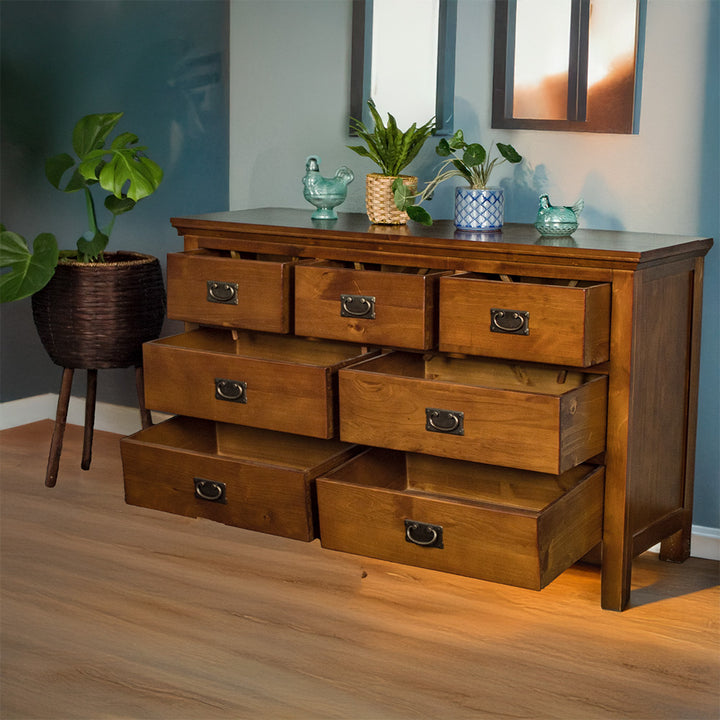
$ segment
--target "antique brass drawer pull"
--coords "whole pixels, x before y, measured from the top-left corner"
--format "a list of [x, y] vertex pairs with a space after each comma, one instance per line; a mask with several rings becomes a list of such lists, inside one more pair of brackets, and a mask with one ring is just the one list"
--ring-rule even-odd
[[199, 498], [208, 501], [226, 504], [226, 487], [225, 483], [203, 479], [204, 478], [193, 478], [195, 489], [195, 495]]
[[215, 378], [215, 395], [216, 399], [222, 400], [230, 402], [247, 403], [247, 383], [245, 382], [219, 378]]
[[233, 305], [238, 305], [238, 283], [207, 281], [207, 301], [215, 303]]
[[368, 319], [375, 319], [375, 296], [369, 296], [341, 294], [340, 298], [341, 304], [340, 316], [345, 317], [354, 317]]
[[529, 312], [495, 308], [491, 308], [491, 332], [524, 335], [529, 335]]
[[443, 548], [443, 530], [442, 526], [419, 522], [413, 520], [405, 519], [405, 536], [407, 542], [424, 547], [432, 547]]
[[458, 435], [464, 435], [464, 413], [455, 411], [445, 410], [434, 408], [426, 408], [426, 431]]

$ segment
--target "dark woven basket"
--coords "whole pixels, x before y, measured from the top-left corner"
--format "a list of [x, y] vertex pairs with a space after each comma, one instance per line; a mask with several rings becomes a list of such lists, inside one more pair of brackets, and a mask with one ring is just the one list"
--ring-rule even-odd
[[132, 252], [105, 253], [106, 263], [84, 263], [69, 261], [60, 262], [50, 283], [32, 297], [33, 316], [41, 340], [52, 361], [63, 367], [83, 369], [121, 368], [142, 363], [142, 343], [159, 337], [165, 313], [165, 292], [160, 264], [156, 257]]

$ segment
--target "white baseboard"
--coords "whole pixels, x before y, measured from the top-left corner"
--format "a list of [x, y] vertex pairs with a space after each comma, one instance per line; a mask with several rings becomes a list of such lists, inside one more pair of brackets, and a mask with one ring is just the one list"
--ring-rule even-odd
[[[55, 420], [58, 395], [51, 393], [9, 402], [0, 403], [0, 430], [47, 419]], [[124, 436], [133, 434], [142, 428], [138, 409], [99, 402], [96, 406], [95, 429], [116, 433]], [[720, 528], [716, 528], [693, 525], [691, 542], [692, 556], [720, 561]], [[84, 425], [85, 402], [83, 398], [71, 397], [68, 412], [67, 421], [72, 424]], [[159, 422], [170, 417], [169, 415], [152, 412], [153, 422]], [[659, 545], [650, 548], [650, 552], [659, 552]]]
[[[48, 419], [54, 420], [56, 415], [58, 396], [55, 392], [8, 402], [0, 403], [0, 430]], [[139, 409], [100, 402], [96, 405], [94, 427], [98, 430], [116, 433], [124, 436], [132, 434], [142, 429]], [[67, 423], [83, 426], [85, 413], [85, 399], [72, 396], [68, 408]], [[153, 422], [159, 422], [171, 416], [152, 412]]]

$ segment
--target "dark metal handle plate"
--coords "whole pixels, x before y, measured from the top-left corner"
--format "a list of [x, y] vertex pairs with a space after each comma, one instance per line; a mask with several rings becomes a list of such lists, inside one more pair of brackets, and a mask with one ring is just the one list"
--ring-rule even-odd
[[229, 282], [207, 281], [207, 301], [215, 303], [233, 305], [238, 305], [238, 284]]
[[426, 408], [426, 430], [430, 432], [458, 435], [464, 435], [464, 412], [446, 410], [435, 408]]
[[429, 524], [408, 519], [404, 519], [405, 531], [405, 538], [407, 542], [423, 547], [444, 548], [443, 539], [443, 530], [442, 526]]
[[340, 313], [341, 317], [351, 317], [367, 319], [375, 319], [375, 296], [341, 294], [340, 299], [341, 306]]
[[492, 308], [490, 312], [491, 316], [491, 321], [490, 328], [491, 332], [521, 335], [529, 335], [529, 312], [512, 310], [508, 309]]
[[247, 403], [247, 384], [246, 382], [220, 378], [215, 378], [215, 398], [224, 401], [242, 403]]
[[194, 484], [195, 496], [206, 501], [227, 504], [226, 491], [226, 484], [221, 482], [196, 477], [193, 478]]

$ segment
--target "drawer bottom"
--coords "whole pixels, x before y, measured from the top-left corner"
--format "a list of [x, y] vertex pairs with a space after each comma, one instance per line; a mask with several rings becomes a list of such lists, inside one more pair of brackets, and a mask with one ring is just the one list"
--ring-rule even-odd
[[121, 440], [126, 503], [191, 517], [200, 517], [239, 527], [306, 541], [312, 540], [317, 534], [314, 487], [316, 477], [350, 458], [358, 449], [349, 444], [178, 416]]
[[548, 475], [389, 450], [369, 449], [316, 480], [321, 543], [325, 548], [539, 590], [601, 542], [604, 481], [604, 467], [585, 464], [559, 475]]

